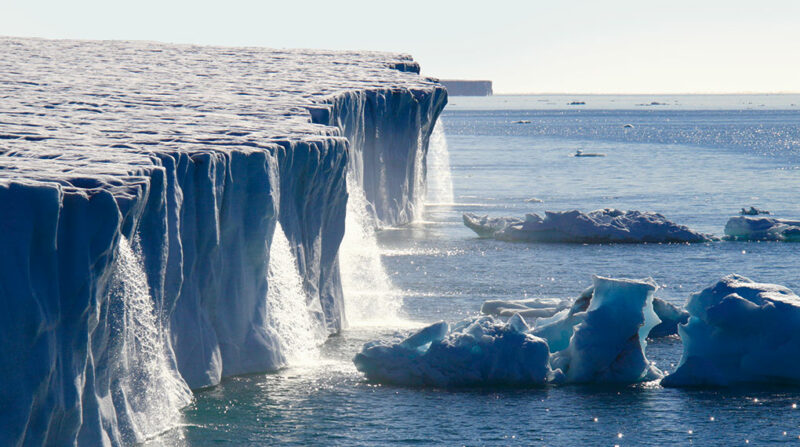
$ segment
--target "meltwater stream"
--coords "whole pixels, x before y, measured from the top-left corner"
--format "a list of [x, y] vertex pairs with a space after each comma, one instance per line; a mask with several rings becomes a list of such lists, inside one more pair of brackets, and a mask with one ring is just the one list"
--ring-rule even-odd
[[316, 357], [318, 346], [323, 343], [327, 334], [320, 323], [322, 310], [316, 300], [312, 306], [304, 290], [295, 255], [280, 223], [277, 223], [270, 249], [270, 257], [268, 274], [267, 319], [268, 326], [277, 338], [281, 352], [289, 365], [313, 361]]
[[112, 398], [119, 416], [128, 420], [119, 421], [124, 439], [131, 443], [143, 441], [180, 424], [180, 409], [191, 401], [191, 392], [172, 364], [164, 339], [163, 322], [151, 296], [140, 256], [141, 249], [136, 238], [132, 245], [125, 236], [120, 237], [109, 296], [110, 311], [114, 316], [111, 330], [120, 335], [109, 338], [118, 341], [119, 345], [109, 351], [116, 353], [117, 357], [112, 363], [114, 370], [111, 376], [116, 385], [112, 385]]

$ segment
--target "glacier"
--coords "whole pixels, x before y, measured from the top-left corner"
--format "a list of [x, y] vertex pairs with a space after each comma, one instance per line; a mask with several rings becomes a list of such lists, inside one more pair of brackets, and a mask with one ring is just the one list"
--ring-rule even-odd
[[11, 385], [0, 388], [0, 445], [121, 445], [142, 442], [174, 421], [178, 409], [192, 400], [189, 390], [216, 385], [225, 376], [273, 370], [303, 352], [293, 342], [313, 343], [347, 326], [339, 256], [351, 192], [365, 196], [365, 213], [378, 225], [402, 225], [418, 217], [424, 192], [427, 146], [436, 121], [447, 100], [446, 90], [436, 81], [419, 76], [419, 66], [408, 56], [388, 53], [208, 47], [137, 42], [109, 42], [0, 38], [3, 51], [0, 122], [0, 244], [6, 254], [0, 269], [0, 300], [7, 310], [0, 318], [0, 371]]
[[706, 386], [728, 386], [740, 383], [800, 383], [800, 337], [796, 330], [800, 321], [800, 297], [785, 287], [773, 284], [757, 283], [745, 277], [733, 274], [724, 277], [704, 290], [692, 294], [686, 306], [691, 316], [686, 324], [679, 326], [679, 331], [683, 344], [683, 354], [677, 369], [660, 382], [667, 387]]
[[546, 384], [593, 383], [630, 384], [660, 379], [664, 374], [645, 356], [647, 334], [661, 322], [653, 308], [653, 294], [657, 287], [652, 279], [636, 280], [593, 276], [593, 286], [582, 293], [573, 306], [550, 318], [540, 318], [541, 326], [531, 328], [519, 313], [515, 313], [505, 322], [492, 316], [468, 318], [451, 326], [442, 321], [430, 325], [408, 336], [367, 342], [352, 361], [369, 381], [408, 386], [460, 387], [469, 386], [538, 386]]
[[544, 218], [534, 213], [526, 214], [525, 218], [480, 216], [470, 213], [463, 214], [464, 224], [482, 237], [488, 237], [508, 241], [537, 242], [598, 243], [686, 243], [705, 242], [714, 240], [713, 236], [700, 233], [667, 220], [663, 215], [651, 212], [627, 211], [607, 208], [584, 213], [577, 210], [557, 212], [553, 211], [545, 211]]
[[743, 241], [767, 241], [800, 242], [800, 221], [767, 217], [756, 217], [748, 215], [744, 215], [730, 218], [727, 222], [724, 231], [726, 240]]

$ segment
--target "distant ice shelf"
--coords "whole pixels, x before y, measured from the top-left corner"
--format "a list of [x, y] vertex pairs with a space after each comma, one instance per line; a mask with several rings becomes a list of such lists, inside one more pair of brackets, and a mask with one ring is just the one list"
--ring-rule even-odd
[[[216, 385], [223, 376], [276, 369], [285, 364], [291, 344], [274, 315], [287, 314], [309, 328], [296, 336], [314, 340], [314, 330], [332, 334], [346, 325], [339, 257], [349, 193], [355, 189], [366, 198], [366, 211], [376, 224], [399, 225], [415, 219], [423, 199], [427, 142], [448, 96], [440, 83], [419, 76], [419, 67], [409, 56], [383, 53], [207, 47], [136, 42], [105, 42], [0, 38], [2, 80], [0, 87], [0, 246], [5, 254], [0, 269], [0, 371], [6, 380], [0, 390], [0, 445], [116, 445], [137, 443], [156, 433], [189, 398], [186, 389]], [[271, 291], [275, 277], [292, 286], [285, 294]], [[170, 396], [168, 404], [155, 405], [154, 396]], [[272, 250], [273, 237], [279, 237], [280, 250]]]
[[704, 242], [714, 240], [713, 236], [700, 233], [666, 219], [663, 215], [651, 212], [627, 211], [608, 208], [584, 213], [577, 210], [567, 211], [545, 211], [544, 217], [534, 214], [527, 214], [525, 218], [480, 216], [467, 212], [463, 216], [464, 224], [482, 237], [491, 237], [499, 240], [529, 242], [605, 243], [671, 243]]

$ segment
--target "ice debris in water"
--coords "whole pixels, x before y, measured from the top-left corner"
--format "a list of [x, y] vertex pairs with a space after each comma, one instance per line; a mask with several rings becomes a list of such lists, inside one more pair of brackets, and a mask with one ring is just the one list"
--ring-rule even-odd
[[641, 280], [605, 278], [593, 276], [594, 292], [585, 314], [575, 320], [581, 320], [573, 329], [573, 333], [566, 348], [553, 354], [550, 362], [553, 369], [555, 382], [580, 383], [634, 383], [662, 378], [662, 373], [646, 357], [645, 353], [647, 333], [660, 322], [653, 308], [653, 294], [657, 287], [652, 279]]
[[747, 215], [751, 216], [760, 215], [762, 214], [767, 215], [771, 214], [770, 211], [765, 210], [761, 209], [752, 206], [748, 209], [746, 208], [742, 208], [740, 212], [741, 215]]
[[736, 240], [800, 242], [800, 220], [790, 220], [765, 217], [735, 216], [729, 219], [725, 227], [725, 239], [730, 240]]
[[484, 314], [503, 317], [509, 317], [518, 314], [526, 318], [535, 318], [550, 317], [569, 306], [569, 301], [564, 299], [532, 298], [534, 299], [514, 300], [491, 300], [484, 302], [480, 310]]
[[456, 387], [489, 385], [534, 386], [545, 384], [550, 372], [548, 365], [548, 348], [545, 341], [529, 333], [529, 329], [523, 318], [517, 315], [505, 323], [488, 316], [464, 320], [450, 328], [446, 322], [438, 322], [419, 331], [402, 341], [374, 341], [366, 344], [353, 360], [357, 369], [365, 374], [369, 380], [384, 383], [412, 386]]
[[687, 306], [690, 316], [688, 323], [678, 328], [683, 344], [683, 354], [678, 369], [661, 381], [663, 386], [724, 386], [736, 383], [800, 383], [800, 332], [795, 328], [800, 327], [800, 298], [789, 289], [779, 285], [759, 283], [738, 275], [729, 275], [707, 288], [690, 296]]
[[357, 369], [376, 382], [404, 385], [454, 387], [458, 386], [503, 385], [525, 386], [569, 382], [631, 383], [660, 378], [662, 374], [645, 356], [646, 336], [660, 321], [653, 308], [653, 293], [657, 287], [652, 280], [611, 279], [594, 276], [594, 286], [583, 293], [570, 309], [566, 309], [550, 319], [544, 319], [544, 327], [532, 330], [519, 313], [515, 314], [504, 323], [490, 316], [467, 319], [450, 328], [445, 322], [436, 323], [423, 329], [404, 340], [374, 341], [366, 344], [354, 360]]
[[[571, 304], [568, 299], [546, 298], [537, 298], [518, 300], [491, 300], [484, 302], [481, 308], [481, 313], [501, 317], [508, 317], [517, 313], [533, 322], [537, 329], [553, 331], [563, 331], [567, 333], [566, 342], [572, 334], [571, 328], [577, 323], [572, 323], [575, 313], [583, 312], [587, 309], [593, 293], [593, 286], [586, 290]], [[656, 297], [653, 301], [653, 307], [661, 322], [649, 332], [648, 338], [658, 338], [677, 334], [677, 325], [684, 323], [688, 320], [689, 316], [688, 312], [676, 306]], [[564, 336], [559, 337], [563, 342]]]
[[627, 211], [608, 208], [584, 213], [577, 210], [555, 212], [546, 210], [543, 218], [534, 213], [526, 215], [524, 219], [509, 217], [494, 218], [467, 213], [463, 214], [464, 224], [482, 237], [492, 237], [499, 240], [533, 242], [607, 243], [639, 243], [702, 242], [714, 240], [713, 236], [693, 231], [686, 227], [667, 220], [663, 215], [653, 212]]

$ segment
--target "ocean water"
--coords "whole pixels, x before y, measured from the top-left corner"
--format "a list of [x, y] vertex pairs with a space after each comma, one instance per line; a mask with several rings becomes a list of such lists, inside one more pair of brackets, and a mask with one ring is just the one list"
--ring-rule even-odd
[[[382, 313], [358, 316], [349, 329], [323, 343], [309, 361], [303, 361], [278, 372], [231, 378], [214, 388], [196, 392], [194, 402], [183, 410], [181, 426], [153, 440], [152, 444], [213, 445], [661, 445], [766, 445], [800, 443], [800, 388], [664, 389], [654, 384], [625, 387], [562, 386], [531, 389], [417, 389], [369, 384], [355, 369], [350, 360], [366, 341], [409, 331], [436, 320], [454, 321], [478, 314], [483, 300], [540, 297], [575, 297], [590, 283], [592, 274], [628, 277], [653, 277], [661, 288], [655, 295], [677, 304], [728, 273], [738, 273], [759, 281], [780, 283], [800, 292], [800, 245], [777, 243], [719, 242], [700, 244], [589, 245], [513, 243], [479, 239], [460, 222], [462, 212], [516, 216], [548, 210], [615, 208], [655, 211], [696, 230], [721, 235], [727, 218], [752, 205], [782, 217], [800, 219], [800, 107], [800, 96], [764, 96], [680, 96], [674, 97], [552, 96], [453, 98], [440, 123], [447, 138], [437, 137], [428, 166], [431, 188], [423, 219], [408, 227], [382, 229], [377, 235], [377, 248], [393, 292], [401, 302], [398, 315]], [[681, 341], [673, 338], [650, 342], [646, 354], [663, 370], [673, 371], [681, 355]], [[598, 158], [572, 158], [577, 149], [607, 154]], [[541, 203], [525, 202], [535, 196]]]

